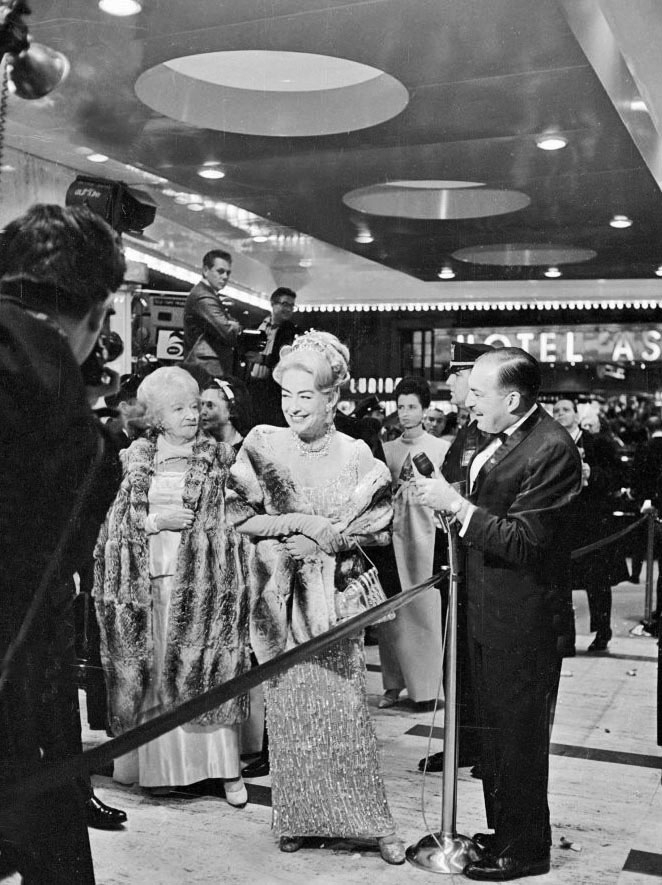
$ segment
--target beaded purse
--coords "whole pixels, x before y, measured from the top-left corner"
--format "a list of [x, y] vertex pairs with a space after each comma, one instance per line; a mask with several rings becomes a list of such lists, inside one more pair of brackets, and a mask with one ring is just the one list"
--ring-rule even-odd
[[[361, 575], [349, 581], [344, 591], [335, 593], [335, 607], [338, 620], [345, 620], [367, 611], [384, 602], [387, 598], [380, 581], [377, 569], [373, 562], [360, 545], [356, 542], [356, 546], [371, 566]], [[377, 624], [384, 623], [395, 619], [395, 614], [391, 612], [373, 623]]]

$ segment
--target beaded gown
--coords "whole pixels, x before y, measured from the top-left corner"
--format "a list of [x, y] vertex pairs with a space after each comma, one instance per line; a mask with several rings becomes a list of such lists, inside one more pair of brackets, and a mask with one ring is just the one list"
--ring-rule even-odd
[[[375, 838], [393, 833], [396, 828], [389, 810], [380, 769], [376, 736], [367, 705], [363, 633], [339, 642], [267, 682], [265, 689], [272, 781], [273, 825], [279, 836], [322, 836]], [[254, 512], [307, 512], [341, 521], [356, 507], [356, 494], [361, 482], [359, 463], [366, 455], [375, 467], [370, 471], [388, 486], [387, 471], [369, 456], [366, 445], [355, 440], [352, 457], [331, 481], [312, 488], [299, 484], [288, 468], [276, 461], [265, 434], [273, 428], [258, 427], [248, 436], [229, 481], [239, 492], [248, 472], [258, 479], [266, 478], [264, 509], [253, 499]], [[287, 494], [275, 494], [274, 475], [279, 475]], [[258, 558], [263, 545], [276, 545], [276, 541], [255, 539]], [[287, 646], [295, 645], [290, 629]], [[333, 616], [325, 629], [336, 621]], [[252, 572], [259, 575], [259, 565]]]

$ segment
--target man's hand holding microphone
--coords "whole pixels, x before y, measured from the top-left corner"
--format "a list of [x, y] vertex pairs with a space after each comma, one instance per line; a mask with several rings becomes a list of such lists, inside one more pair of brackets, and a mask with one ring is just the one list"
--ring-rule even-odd
[[441, 513], [452, 514], [461, 522], [465, 519], [470, 505], [459, 493], [455, 488], [442, 477], [432, 478], [434, 474], [434, 467], [428, 457], [422, 452], [413, 457], [412, 461], [421, 477], [414, 482], [418, 499], [423, 505]]

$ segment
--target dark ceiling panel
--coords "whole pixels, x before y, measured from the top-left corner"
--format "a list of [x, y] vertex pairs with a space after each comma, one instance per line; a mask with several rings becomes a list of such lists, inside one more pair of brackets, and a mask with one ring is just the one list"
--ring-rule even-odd
[[[627, 277], [629, 261], [635, 275], [662, 261], [658, 232], [662, 223], [662, 199], [657, 185], [572, 34], [556, 0], [232, 0], [157, 0], [135, 19], [111, 19], [86, 0], [46, 0], [36, 6], [31, 22], [33, 37], [65, 52], [73, 60], [70, 80], [43, 104], [13, 103], [13, 118], [49, 136], [103, 151], [118, 160], [144, 166], [186, 190], [220, 199], [422, 279], [434, 279], [440, 263], [460, 247], [501, 242], [563, 243], [597, 250], [596, 260], [565, 269], [566, 276]], [[137, 101], [132, 86], [141, 72], [165, 60], [201, 51], [268, 49], [328, 54], [372, 65], [399, 79], [410, 92], [410, 104], [400, 115], [380, 125], [354, 132], [319, 138], [263, 138], [196, 129], [155, 114]], [[372, 184], [414, 178], [480, 181], [491, 187], [521, 190], [532, 199], [528, 209], [491, 219], [426, 223], [362, 217], [342, 206], [343, 193]], [[459, 270], [469, 278], [530, 278], [531, 269], [468, 267]], [[568, 147], [554, 155], [535, 147], [534, 135], [555, 127], [568, 137]], [[227, 177], [216, 183], [203, 182], [196, 173], [202, 162], [221, 161]], [[612, 231], [607, 222], [614, 213], [630, 214], [635, 223], [626, 231]], [[368, 225], [375, 242], [361, 245], [354, 240], [360, 224]]]

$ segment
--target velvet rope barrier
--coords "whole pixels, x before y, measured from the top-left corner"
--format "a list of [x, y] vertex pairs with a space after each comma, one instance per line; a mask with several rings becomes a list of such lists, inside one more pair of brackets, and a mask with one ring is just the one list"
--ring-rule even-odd
[[626, 536], [637, 529], [645, 523], [647, 523], [650, 517], [646, 515], [631, 525], [611, 535], [583, 547], [575, 549], [571, 551], [571, 559], [576, 560], [616, 541]]
[[169, 731], [249, 690], [338, 641], [354, 634], [407, 604], [448, 576], [449, 567], [445, 567], [430, 578], [371, 609], [336, 625], [324, 633], [188, 701], [137, 726], [124, 734], [79, 755], [46, 766], [35, 764], [34, 772], [11, 784], [4, 784], [0, 789], [0, 808], [6, 808], [87, 773], [161, 736]]

